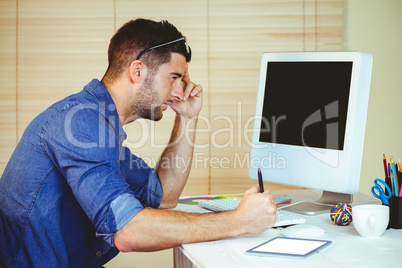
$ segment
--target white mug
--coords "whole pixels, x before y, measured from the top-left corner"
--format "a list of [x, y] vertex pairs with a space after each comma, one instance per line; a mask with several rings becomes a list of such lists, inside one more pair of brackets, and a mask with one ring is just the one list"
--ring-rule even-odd
[[387, 227], [389, 222], [389, 207], [384, 205], [360, 205], [352, 207], [353, 223], [355, 228], [360, 235], [364, 237], [379, 237], [383, 234]]

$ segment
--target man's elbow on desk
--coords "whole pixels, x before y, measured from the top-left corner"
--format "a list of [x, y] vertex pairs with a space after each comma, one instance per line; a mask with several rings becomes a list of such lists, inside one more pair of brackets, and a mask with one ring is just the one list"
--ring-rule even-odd
[[178, 246], [181, 244], [168, 239], [163, 239], [166, 235], [162, 229], [162, 225], [166, 224], [166, 223], [161, 216], [156, 214], [161, 210], [145, 208], [134, 216], [133, 218], [116, 233], [114, 237], [114, 243], [117, 249], [122, 252], [145, 252], [156, 251]]
[[159, 250], [161, 249], [154, 249], [151, 247], [146, 243], [145, 243], [140, 242], [145, 240], [143, 239], [146, 237], [141, 237], [141, 235], [137, 236], [138, 235], [121, 235], [118, 231], [114, 238], [114, 242], [117, 249], [122, 252], [147, 252]]
[[158, 208], [159, 209], [173, 209], [178, 205], [179, 199], [164, 201], [162, 198], [162, 201]]
[[146, 243], [148, 234], [147, 233], [150, 229], [143, 231], [140, 220], [144, 217], [140, 216], [143, 210], [136, 215], [115, 234], [114, 239], [114, 243], [117, 249], [122, 252], [133, 252], [152, 251], [148, 249], [148, 244]]

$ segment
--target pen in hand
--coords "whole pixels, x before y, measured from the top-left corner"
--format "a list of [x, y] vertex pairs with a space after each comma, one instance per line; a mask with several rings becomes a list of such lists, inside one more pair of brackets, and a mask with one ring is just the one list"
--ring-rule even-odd
[[260, 190], [260, 193], [263, 193], [264, 191], [263, 180], [261, 170], [262, 169], [258, 168], [258, 178]]

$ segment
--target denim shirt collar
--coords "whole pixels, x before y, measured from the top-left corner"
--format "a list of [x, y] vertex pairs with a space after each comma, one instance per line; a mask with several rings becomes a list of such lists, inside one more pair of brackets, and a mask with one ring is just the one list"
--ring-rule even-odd
[[86, 91], [98, 100], [100, 108], [104, 111], [107, 118], [114, 118], [117, 120], [109, 120], [109, 124], [113, 127], [118, 134], [120, 139], [120, 143], [125, 140], [127, 136], [122, 127], [122, 125], [117, 112], [116, 106], [112, 98], [107, 90], [101, 82], [97, 79], [94, 79], [84, 87], [85, 92]]

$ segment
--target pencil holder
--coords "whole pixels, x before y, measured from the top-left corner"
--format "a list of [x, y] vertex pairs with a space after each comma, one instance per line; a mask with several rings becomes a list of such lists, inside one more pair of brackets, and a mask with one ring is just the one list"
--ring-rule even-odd
[[[392, 188], [391, 178], [390, 177], [386, 177], [385, 180], [385, 182], [389, 187], [391, 190]], [[385, 189], [385, 194], [388, 196], [389, 193], [387, 189]]]
[[389, 201], [390, 203], [390, 220], [389, 227], [391, 228], [398, 229], [402, 229], [402, 197], [400, 197], [392, 196]]

